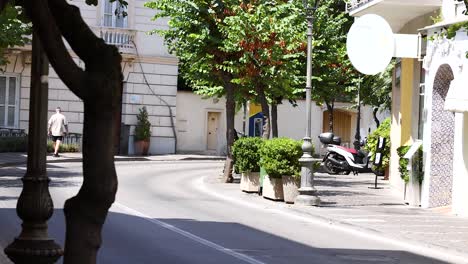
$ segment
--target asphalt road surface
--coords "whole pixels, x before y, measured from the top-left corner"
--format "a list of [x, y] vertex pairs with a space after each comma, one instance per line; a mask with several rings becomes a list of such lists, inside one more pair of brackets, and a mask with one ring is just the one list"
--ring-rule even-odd
[[[343, 232], [336, 228], [313, 224], [300, 218], [290, 217], [275, 210], [255, 208], [217, 198], [200, 189], [200, 178], [209, 175], [219, 175], [222, 169], [223, 163], [214, 161], [177, 161], [175, 162], [121, 162], [117, 164], [119, 179], [119, 189], [116, 202], [110, 211], [103, 233], [103, 245], [99, 253], [98, 263], [115, 264], [207, 264], [211, 263], [224, 264], [239, 263], [262, 264], [292, 263], [303, 264], [365, 264], [369, 263], [386, 264], [403, 263], [414, 264], [449, 263], [405, 251], [392, 244], [347, 232]], [[49, 175], [52, 179], [51, 191], [56, 209], [53, 217], [49, 222], [50, 236], [63, 245], [64, 239], [64, 220], [61, 208], [65, 200], [76, 193], [81, 183], [81, 163], [59, 163], [49, 165]], [[20, 177], [25, 173], [24, 168], [0, 168], [0, 246], [5, 247], [20, 232], [20, 222], [14, 209], [21, 186]], [[0, 257], [0, 263], [9, 263], [4, 260]]]

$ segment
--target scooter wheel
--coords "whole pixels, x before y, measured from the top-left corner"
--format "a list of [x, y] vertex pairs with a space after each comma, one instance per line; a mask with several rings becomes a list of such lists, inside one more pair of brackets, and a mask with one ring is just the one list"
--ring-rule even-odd
[[339, 173], [339, 171], [335, 168], [333, 166], [332, 162], [328, 160], [327, 159], [324, 163], [324, 167], [326, 171], [328, 174], [335, 175]]

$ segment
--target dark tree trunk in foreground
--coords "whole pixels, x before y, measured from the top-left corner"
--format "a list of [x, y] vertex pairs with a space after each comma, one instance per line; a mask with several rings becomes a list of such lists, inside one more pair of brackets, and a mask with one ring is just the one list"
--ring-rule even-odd
[[226, 94], [226, 131], [227, 147], [226, 151], [227, 156], [225, 164], [223, 179], [224, 182], [228, 183], [233, 181], [232, 172], [233, 164], [232, 151], [232, 147], [234, 142], [235, 134], [234, 125], [235, 127], [235, 109], [234, 84], [230, 83], [232, 78], [226, 76], [224, 79]]
[[278, 136], [278, 104], [281, 104], [282, 102], [282, 98], [279, 97], [275, 99], [271, 106], [271, 118], [272, 132], [272, 136], [273, 138], [277, 138]]
[[274, 102], [271, 106], [271, 116], [272, 132], [272, 136], [273, 138], [277, 138], [278, 136], [278, 130], [277, 113], [277, 104], [275, 103]]
[[328, 103], [330, 102], [326, 102], [327, 110], [328, 110], [329, 122], [329, 132], [333, 132], [334, 113], [334, 102]]
[[377, 113], [379, 109], [376, 107], [373, 109], [373, 117], [376, 124], [377, 129], [380, 125], [380, 122], [378, 118], [377, 117]]
[[[97, 253], [101, 245], [101, 231], [109, 209], [114, 201], [117, 188], [117, 177], [114, 165], [113, 141], [116, 132], [114, 128], [115, 114], [118, 109], [121, 96], [122, 77], [120, 64], [121, 57], [116, 47], [105, 44], [103, 40], [95, 36], [83, 20], [77, 7], [70, 5], [64, 0], [24, 0], [24, 6], [35, 27], [51, 64], [61, 79], [73, 93], [83, 100], [84, 106], [83, 151], [83, 185], [76, 196], [66, 201], [64, 208], [66, 220], [66, 234], [64, 264], [96, 264]], [[85, 64], [87, 70], [82, 70], [75, 63], [68, 52], [62, 40], [63, 35], [74, 51]]]
[[270, 137], [270, 133], [271, 125], [269, 105], [266, 97], [264, 87], [261, 85], [257, 85], [257, 89], [256, 87], [258, 99], [260, 103], [261, 106], [264, 119], [263, 130], [263, 139], [269, 139]]

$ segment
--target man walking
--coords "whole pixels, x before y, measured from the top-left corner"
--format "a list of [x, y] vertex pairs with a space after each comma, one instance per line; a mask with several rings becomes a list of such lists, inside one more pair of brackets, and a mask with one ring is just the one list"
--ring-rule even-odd
[[55, 157], [59, 157], [58, 153], [60, 144], [63, 140], [63, 136], [65, 136], [68, 132], [68, 124], [66, 120], [66, 117], [62, 114], [61, 113], [61, 108], [57, 106], [56, 110], [56, 114], [52, 115], [48, 122], [48, 135], [51, 136], [54, 143], [54, 152], [53, 156]]

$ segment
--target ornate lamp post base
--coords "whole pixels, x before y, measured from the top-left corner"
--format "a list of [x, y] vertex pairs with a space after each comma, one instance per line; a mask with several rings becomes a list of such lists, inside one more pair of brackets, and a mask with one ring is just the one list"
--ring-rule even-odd
[[16, 264], [29, 264], [33, 263], [38, 264], [51, 264], [56, 262], [63, 254], [61, 247], [52, 240], [25, 240], [18, 238], [4, 250], [5, 254]]
[[298, 189], [299, 193], [295, 200], [295, 204], [299, 205], [310, 206], [320, 206], [320, 199], [317, 195], [317, 190], [313, 186], [314, 175], [313, 170], [313, 164], [316, 160], [309, 155], [305, 153], [299, 160], [302, 166], [301, 171], [301, 187]]

